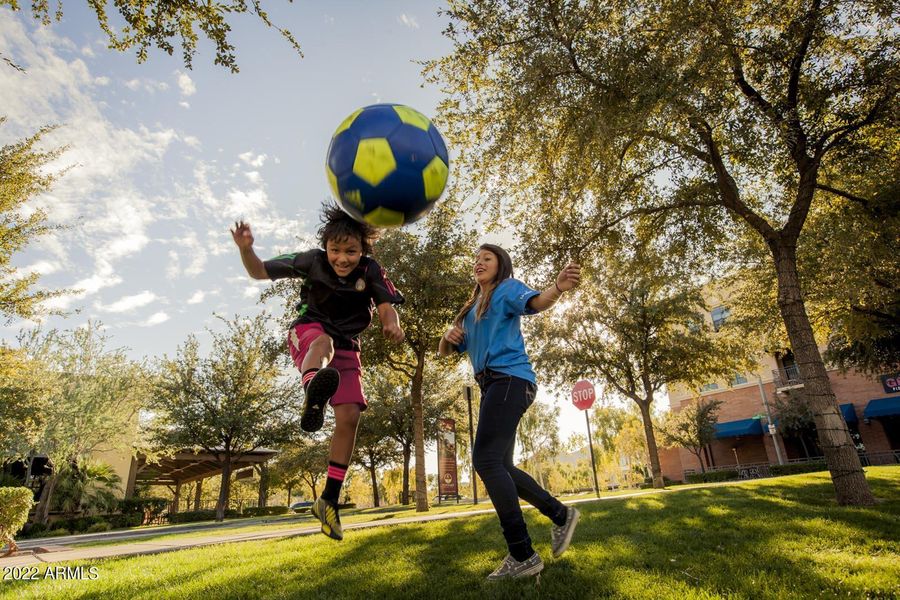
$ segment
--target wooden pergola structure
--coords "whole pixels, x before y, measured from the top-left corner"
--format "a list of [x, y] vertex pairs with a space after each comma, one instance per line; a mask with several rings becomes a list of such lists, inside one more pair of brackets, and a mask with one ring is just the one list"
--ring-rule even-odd
[[[222, 469], [216, 456], [206, 451], [196, 452], [190, 449], [184, 449], [170, 456], [161, 458], [158, 462], [150, 463], [145, 455], [139, 454], [132, 458], [125, 494], [126, 498], [132, 497], [136, 483], [151, 485], [166, 485], [174, 490], [173, 508], [171, 512], [178, 512], [182, 484], [199, 482], [195, 489], [194, 509], [198, 511], [202, 486], [202, 480], [222, 474]], [[232, 472], [236, 473], [243, 469], [265, 463], [277, 454], [277, 450], [260, 448], [232, 459]]]

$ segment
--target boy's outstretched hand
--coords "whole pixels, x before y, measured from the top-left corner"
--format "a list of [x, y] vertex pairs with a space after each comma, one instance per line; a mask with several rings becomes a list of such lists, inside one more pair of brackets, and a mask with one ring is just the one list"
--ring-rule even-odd
[[567, 291], [571, 290], [579, 285], [581, 277], [581, 268], [577, 263], [571, 262], [559, 273], [556, 281], [556, 285], [560, 291]]
[[243, 249], [252, 247], [254, 240], [249, 224], [242, 221], [235, 222], [235, 228], [230, 230], [232, 234], [234, 242], [239, 248]]
[[384, 323], [382, 331], [384, 337], [388, 340], [395, 343], [401, 343], [405, 338], [405, 334], [398, 322], [396, 323], [389, 322], [385, 324]]

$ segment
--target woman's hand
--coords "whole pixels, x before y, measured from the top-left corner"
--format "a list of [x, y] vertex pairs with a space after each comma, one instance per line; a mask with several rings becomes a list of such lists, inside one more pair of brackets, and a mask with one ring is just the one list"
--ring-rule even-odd
[[464, 341], [465, 333], [463, 329], [457, 326], [453, 326], [446, 331], [443, 337], [448, 343], [455, 345], [459, 345]]
[[581, 277], [581, 267], [576, 263], [570, 262], [559, 274], [556, 280], [557, 289], [563, 292], [571, 290], [579, 285]]

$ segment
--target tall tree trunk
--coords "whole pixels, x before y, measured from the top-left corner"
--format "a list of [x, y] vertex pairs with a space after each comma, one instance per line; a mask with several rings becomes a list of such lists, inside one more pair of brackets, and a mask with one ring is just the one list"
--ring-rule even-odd
[[653, 428], [650, 411], [650, 407], [653, 399], [652, 396], [650, 398], [638, 403], [641, 411], [642, 420], [651, 464], [652, 479], [654, 488], [664, 488], [664, 482], [662, 477], [658, 449]]
[[287, 504], [289, 508], [292, 503], [292, 487], [293, 486], [290, 485], [286, 486], [287, 498]]
[[380, 499], [378, 491], [377, 480], [377, 472], [375, 468], [375, 463], [371, 456], [370, 457], [371, 463], [370, 461], [369, 471], [371, 479], [372, 486], [373, 500], [374, 507], [380, 507]]
[[413, 409], [413, 421], [415, 453], [416, 491], [416, 512], [424, 512], [429, 510], [427, 484], [425, 468], [425, 449], [423, 403], [423, 383], [425, 360], [425, 351], [419, 351], [415, 373], [412, 379], [411, 398]]
[[800, 288], [796, 259], [796, 246], [784, 244], [771, 244], [776, 269], [778, 286], [778, 306], [786, 327], [791, 346], [804, 386], [804, 392], [812, 409], [820, 446], [824, 452], [839, 505], [873, 505], [874, 501], [856, 450], [846, 425], [840, 413], [805, 307]]
[[260, 478], [258, 493], [258, 507], [266, 507], [269, 489], [269, 471], [268, 466], [265, 462], [258, 465], [258, 471]]
[[705, 469], [702, 458], [702, 449], [700, 449], [695, 452], [691, 451], [696, 457], [700, 466], [701, 472], [701, 474], [705, 474]]
[[404, 505], [409, 505], [410, 501], [409, 494], [409, 472], [411, 457], [411, 448], [409, 444], [404, 444], [402, 449], [403, 455], [402, 493], [401, 498], [401, 503]]
[[196, 482], [194, 502], [194, 510], [196, 511], [200, 510], [201, 499], [202, 491], [202, 487], [203, 479], [201, 479]]
[[59, 479], [59, 475], [55, 467], [54, 470], [42, 489], [33, 519], [33, 523], [46, 525], [49, 518], [49, 512], [52, 496]]
[[230, 480], [232, 471], [231, 454], [226, 451], [223, 466], [219, 496], [217, 501], [216, 510], [216, 515], [215, 520], [221, 523], [224, 519], [225, 511], [228, 505], [230, 494]]

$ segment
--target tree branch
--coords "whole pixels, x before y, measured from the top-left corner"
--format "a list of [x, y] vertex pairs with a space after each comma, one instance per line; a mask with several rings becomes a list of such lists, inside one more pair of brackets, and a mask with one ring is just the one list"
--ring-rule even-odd
[[860, 204], [867, 208], [870, 204], [870, 200], [832, 187], [821, 183], [817, 183], [815, 188], [836, 195]]
[[706, 121], [698, 117], [691, 117], [690, 122], [692, 127], [704, 142], [711, 158], [711, 163], [715, 171], [718, 187], [724, 206], [737, 214], [764, 237], [769, 244], [777, 243], [778, 239], [778, 233], [766, 220], [755, 212], [741, 200], [737, 185], [727, 169], [712, 135], [712, 128]]

